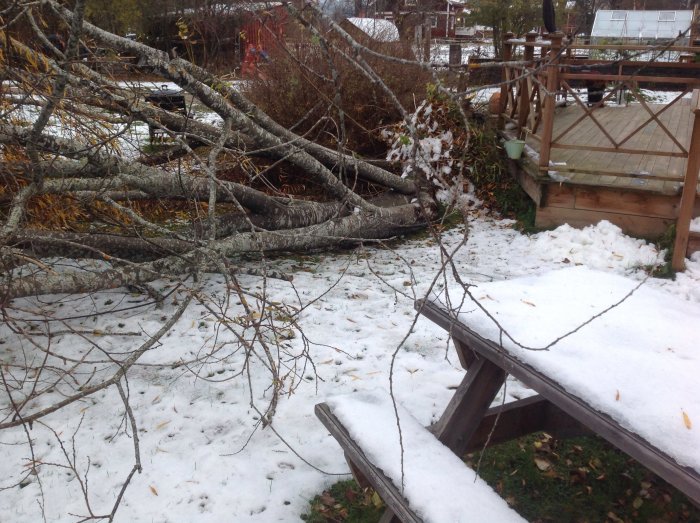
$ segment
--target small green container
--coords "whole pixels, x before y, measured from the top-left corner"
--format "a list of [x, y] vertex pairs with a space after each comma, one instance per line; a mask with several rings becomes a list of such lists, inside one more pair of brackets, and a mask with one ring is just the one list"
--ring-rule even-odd
[[517, 160], [521, 157], [525, 146], [525, 140], [513, 139], [511, 140], [505, 141], [504, 145], [507, 154], [509, 158]]

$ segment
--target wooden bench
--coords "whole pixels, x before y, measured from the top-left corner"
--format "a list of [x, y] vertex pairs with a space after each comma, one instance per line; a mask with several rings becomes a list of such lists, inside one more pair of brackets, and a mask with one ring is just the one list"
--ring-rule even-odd
[[404, 522], [430, 522], [441, 523], [464, 522], [521, 522], [526, 521], [509, 507], [507, 503], [449, 449], [398, 404], [397, 408], [401, 431], [401, 444], [397, 424], [397, 416], [389, 394], [385, 392], [359, 392], [351, 395], [332, 398], [315, 406], [316, 414], [344, 450], [354, 474], [372, 485], [395, 516]]

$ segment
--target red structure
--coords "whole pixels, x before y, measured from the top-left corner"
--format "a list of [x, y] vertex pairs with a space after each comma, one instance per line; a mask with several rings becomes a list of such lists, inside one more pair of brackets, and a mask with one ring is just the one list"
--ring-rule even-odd
[[285, 30], [288, 20], [288, 12], [281, 4], [269, 8], [246, 12], [243, 19], [243, 23], [240, 35], [241, 57], [241, 76], [250, 77], [259, 74], [259, 65], [269, 61], [271, 50], [285, 39]]

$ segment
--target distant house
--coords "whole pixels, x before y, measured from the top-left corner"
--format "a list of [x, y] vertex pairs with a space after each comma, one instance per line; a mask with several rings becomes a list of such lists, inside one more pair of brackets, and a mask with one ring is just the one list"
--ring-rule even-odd
[[[595, 44], [610, 43], [625, 43], [654, 44], [670, 42], [678, 38], [677, 45], [688, 45], [690, 38], [690, 30], [693, 19], [693, 10], [663, 11], [641, 10], [597, 10], [591, 33], [591, 43]], [[680, 39], [678, 35], [683, 35]]]
[[376, 15], [395, 22], [400, 26], [402, 35], [411, 35], [418, 27], [422, 32], [422, 27], [430, 27], [430, 38], [455, 38], [458, 17], [464, 9], [465, 3], [458, 0], [399, 0], [398, 10], [381, 12]]
[[145, 21], [145, 41], [159, 49], [167, 51], [175, 50], [179, 54], [202, 62], [214, 58], [225, 63], [230, 63], [231, 59], [249, 61], [251, 49], [258, 53], [262, 50], [268, 51], [287, 36], [288, 12], [281, 2], [251, 2], [247, 3], [208, 3], [195, 7], [157, 13]]

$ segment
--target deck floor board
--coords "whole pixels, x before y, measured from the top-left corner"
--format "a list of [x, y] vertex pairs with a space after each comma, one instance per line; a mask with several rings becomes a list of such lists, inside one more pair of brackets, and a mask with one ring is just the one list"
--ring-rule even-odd
[[[649, 154], [641, 154], [589, 151], [579, 149], [553, 148], [551, 152], [551, 161], [575, 172], [560, 172], [573, 182], [605, 187], [640, 189], [655, 192], [677, 192], [685, 173], [686, 158]], [[605, 105], [592, 113], [615, 141], [619, 142], [651, 117], [641, 104], [635, 103], [625, 106]], [[687, 150], [689, 146], [693, 117], [690, 98], [682, 98], [657, 118]], [[670, 152], [682, 152], [669, 136], [657, 122], [651, 121], [627, 141], [622, 147], [630, 149]], [[590, 117], [586, 117], [560, 139], [559, 144], [589, 147], [612, 147], [610, 141]], [[555, 112], [553, 136], [557, 137], [583, 114], [583, 108], [574, 103], [564, 107], [558, 107]], [[606, 172], [636, 175], [642, 173], [654, 176], [671, 176], [674, 180], [650, 180], [638, 177], [605, 175]], [[530, 136], [527, 143], [536, 150], [540, 149], [540, 141]], [[647, 104], [655, 114], [664, 107], [660, 104]]]

